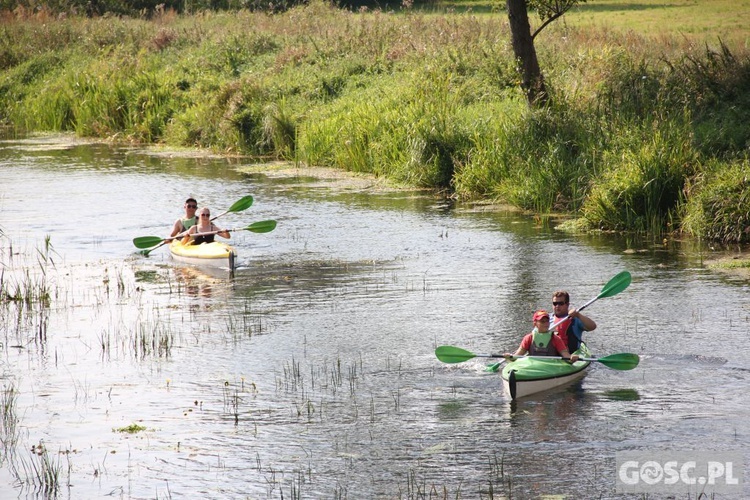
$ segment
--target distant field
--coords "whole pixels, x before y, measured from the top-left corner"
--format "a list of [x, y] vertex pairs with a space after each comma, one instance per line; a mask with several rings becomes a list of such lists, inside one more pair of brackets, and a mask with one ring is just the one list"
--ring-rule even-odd
[[633, 31], [643, 34], [659, 34], [667, 32], [703, 38], [720, 36], [736, 40], [750, 40], [750, 0], [642, 0], [638, 1], [626, 0], [596, 0], [580, 5], [564, 16], [565, 21], [571, 25], [584, 25], [609, 26]]
[[[750, 47], [750, 0], [591, 0], [574, 8], [556, 22], [572, 26], [593, 26], [621, 30], [631, 30], [642, 35], [682, 34], [690, 38], [713, 39], [720, 37], [727, 41]], [[458, 0], [454, 2], [441, 2], [442, 5], [450, 5], [457, 11], [469, 9], [474, 12], [498, 12], [500, 7], [504, 7], [505, 2], [467, 1]], [[536, 16], [531, 14], [532, 27], [539, 24]]]

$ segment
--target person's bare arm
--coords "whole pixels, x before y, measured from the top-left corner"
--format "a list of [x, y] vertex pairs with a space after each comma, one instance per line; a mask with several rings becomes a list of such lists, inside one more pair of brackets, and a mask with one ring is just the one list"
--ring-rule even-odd
[[170, 237], [174, 237], [178, 235], [181, 232], [182, 228], [182, 224], [180, 220], [178, 218], [173, 225], [173, 228]]

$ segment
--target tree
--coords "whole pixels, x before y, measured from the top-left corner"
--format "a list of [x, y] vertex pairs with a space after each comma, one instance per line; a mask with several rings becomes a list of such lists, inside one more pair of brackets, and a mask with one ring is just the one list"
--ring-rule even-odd
[[[549, 97], [538, 61], [534, 44], [535, 37], [549, 24], [561, 16], [576, 4], [586, 2], [586, 0], [506, 0], [511, 33], [512, 45], [522, 79], [521, 85], [531, 106], [543, 106], [549, 101]], [[528, 14], [529, 9], [536, 10], [542, 23], [532, 34]]]

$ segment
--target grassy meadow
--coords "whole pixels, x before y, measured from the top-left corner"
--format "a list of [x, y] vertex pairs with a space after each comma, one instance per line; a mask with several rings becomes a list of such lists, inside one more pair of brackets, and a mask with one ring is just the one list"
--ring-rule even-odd
[[53, 16], [45, 11], [5, 13], [0, 20], [0, 124], [23, 131], [71, 131], [81, 136], [209, 149], [224, 153], [281, 159], [378, 175], [404, 184], [435, 188], [457, 199], [501, 201], [541, 215], [557, 212], [573, 214], [570, 230], [672, 231], [731, 243], [750, 241], [750, 121], [750, 0], [592, 1], [580, 5], [541, 32], [535, 43], [552, 99], [545, 109], [530, 109], [519, 87], [503, 3], [457, 2], [419, 9], [341, 11], [319, 1], [278, 14], [255, 12], [206, 12], [184, 17], [168, 10], [147, 18]]

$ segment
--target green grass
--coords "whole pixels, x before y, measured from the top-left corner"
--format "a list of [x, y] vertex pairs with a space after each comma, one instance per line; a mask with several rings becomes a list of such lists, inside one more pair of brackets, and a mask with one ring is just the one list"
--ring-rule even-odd
[[713, 263], [708, 266], [712, 268], [723, 269], [745, 269], [750, 268], [750, 260], [746, 259], [739, 259], [730, 261], [723, 262]]
[[[682, 46], [684, 41], [716, 43], [719, 37], [729, 43], [743, 45], [750, 43], [750, 0], [590, 0], [574, 7], [559, 20], [545, 29], [581, 28], [624, 33], [632, 32], [638, 36], [650, 36], [661, 40], [670, 46], [677, 45]], [[491, 2], [484, 0], [456, 0], [439, 2], [428, 8], [436, 12], [470, 12], [478, 15], [504, 13], [504, 2]], [[540, 25], [539, 18], [530, 12], [532, 30]], [[538, 42], [544, 43], [544, 34]]]
[[587, 28], [598, 27], [612, 28], [621, 31], [630, 31], [644, 35], [652, 35], [657, 38], [676, 35], [690, 39], [715, 42], [718, 36], [728, 42], [746, 43], [750, 38], [750, 0], [595, 0], [577, 6], [564, 16], [565, 23], [571, 26]]
[[134, 423], [129, 425], [118, 428], [114, 428], [112, 432], [120, 433], [135, 434], [139, 432], [146, 431], [147, 429], [146, 427]]
[[[716, 181], [733, 165], [745, 161], [750, 140], [750, 51], [745, 27], [734, 20], [748, 18], [747, 2], [714, 1], [709, 4], [684, 1], [588, 1], [542, 32], [535, 43], [553, 103], [546, 109], [529, 109], [520, 90], [505, 14], [465, 2], [455, 3], [450, 14], [439, 9], [355, 13], [337, 10], [319, 2], [275, 15], [242, 11], [184, 16], [165, 11], [150, 21], [121, 18], [22, 18], [0, 21], [0, 121], [31, 131], [71, 131], [81, 135], [183, 147], [204, 147], [223, 153], [269, 157], [378, 175], [405, 184], [435, 188], [461, 200], [491, 199], [537, 213], [568, 212], [583, 218], [578, 227], [659, 232], [674, 229], [730, 241], [748, 241], [750, 232], [731, 223], [731, 214], [710, 202], [728, 196], [729, 184]], [[726, 227], [719, 233], [704, 226], [718, 217]], [[741, 198], [738, 212], [749, 209], [750, 201]]]

